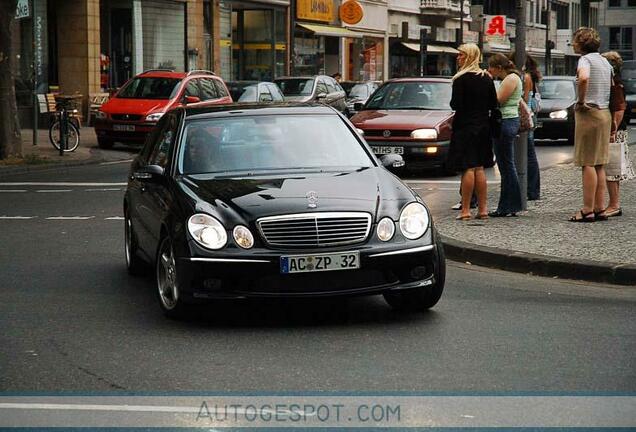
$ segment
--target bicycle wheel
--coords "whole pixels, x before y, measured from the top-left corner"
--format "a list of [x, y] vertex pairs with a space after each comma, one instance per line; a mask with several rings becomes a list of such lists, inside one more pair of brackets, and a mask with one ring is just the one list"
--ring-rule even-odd
[[[79, 143], [79, 132], [76, 126], [71, 122], [69, 122], [66, 136], [67, 138], [67, 148], [63, 150], [66, 152], [72, 152], [78, 147]], [[60, 127], [60, 121], [58, 120], [53, 123], [49, 129], [49, 138], [52, 145], [58, 150], [60, 149], [61, 136]]]

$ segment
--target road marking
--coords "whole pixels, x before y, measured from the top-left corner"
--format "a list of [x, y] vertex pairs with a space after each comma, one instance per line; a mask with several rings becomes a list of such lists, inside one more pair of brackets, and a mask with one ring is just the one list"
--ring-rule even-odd
[[84, 220], [93, 219], [96, 217], [94, 216], [58, 216], [54, 217], [48, 217], [45, 219], [50, 220]]
[[27, 192], [27, 190], [7, 189], [4, 190], [0, 189], [0, 193], [16, 193]]
[[107, 183], [85, 182], [0, 182], [0, 186], [68, 186], [91, 187], [105, 187], [126, 186], [128, 183]]
[[131, 163], [134, 159], [129, 159], [125, 160], [108, 162], [105, 162], [98, 164], [102, 166], [108, 165], [111, 165], [127, 163]]
[[120, 191], [123, 189], [119, 188], [91, 188], [87, 189], [84, 189], [84, 191]]
[[37, 193], [51, 193], [66, 192], [70, 192], [72, 191], [71, 189], [67, 189], [61, 190], [63, 189], [57, 190], [52, 189], [48, 189], [46, 190], [36, 190]]
[[105, 220], [124, 220], [124, 217], [120, 216], [116, 216], [112, 217], [106, 217]]
[[5, 220], [24, 220], [37, 218], [37, 216], [28, 216], [30, 217], [22, 216], [0, 216], [0, 219]]

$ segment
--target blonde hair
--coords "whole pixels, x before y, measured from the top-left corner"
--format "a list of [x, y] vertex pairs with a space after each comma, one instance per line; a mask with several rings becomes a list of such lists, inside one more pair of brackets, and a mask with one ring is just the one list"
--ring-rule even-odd
[[594, 28], [586, 27], [581, 27], [577, 30], [576, 30], [573, 36], [573, 43], [577, 43], [581, 49], [583, 53], [587, 54], [599, 51], [600, 45], [600, 37], [598, 32]]
[[467, 73], [473, 73], [482, 75], [486, 74], [486, 71], [480, 68], [479, 61], [480, 61], [481, 53], [479, 48], [476, 44], [472, 43], [463, 44], [458, 47], [458, 51], [462, 52], [467, 55], [463, 65], [458, 72], [454, 75], [452, 79], [454, 80]]

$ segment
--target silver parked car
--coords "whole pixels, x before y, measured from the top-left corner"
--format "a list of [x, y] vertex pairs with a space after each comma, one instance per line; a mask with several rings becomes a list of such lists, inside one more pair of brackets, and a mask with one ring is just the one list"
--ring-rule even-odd
[[333, 107], [339, 111], [344, 112], [346, 108], [346, 94], [338, 82], [331, 77], [322, 75], [314, 76], [288, 77], [277, 78], [274, 82], [279, 86], [282, 91], [286, 101], [303, 102], [319, 102]]

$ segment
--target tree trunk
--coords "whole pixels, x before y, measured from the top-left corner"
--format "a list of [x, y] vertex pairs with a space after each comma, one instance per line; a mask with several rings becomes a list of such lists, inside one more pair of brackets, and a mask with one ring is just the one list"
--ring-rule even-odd
[[13, 53], [12, 40], [12, 30], [17, 4], [17, 0], [0, 0], [0, 160], [5, 159], [10, 156], [21, 156], [22, 147], [21, 136], [21, 132], [19, 124], [15, 91], [15, 83], [13, 71], [13, 67], [15, 60], [15, 53]]

